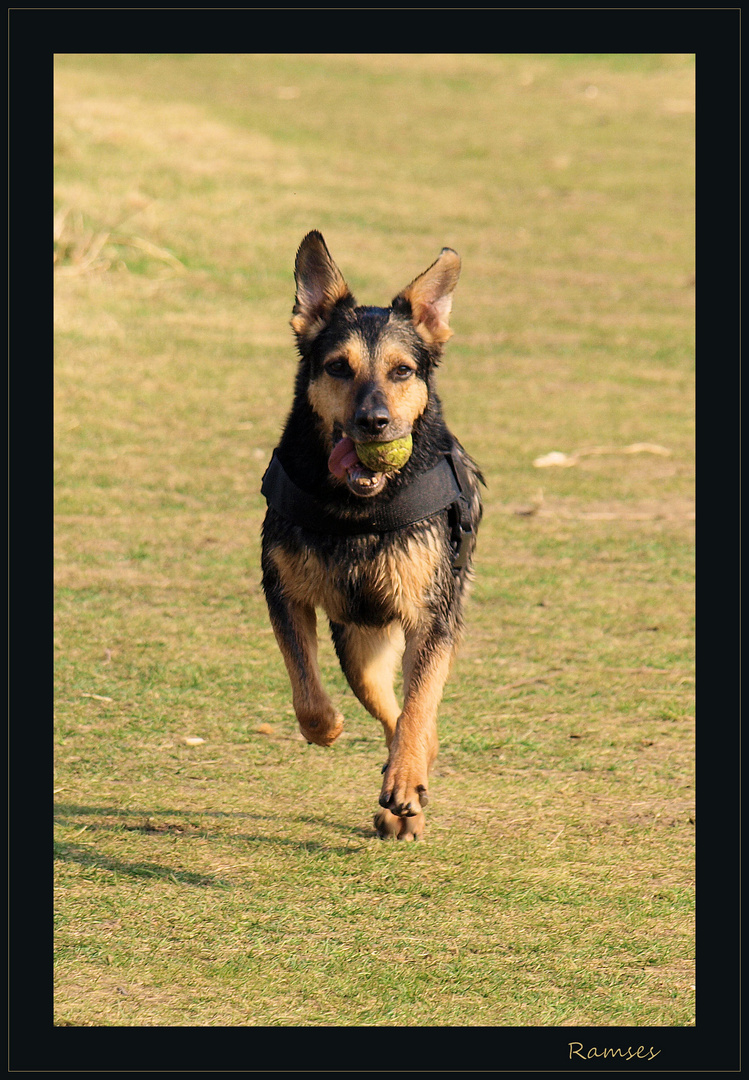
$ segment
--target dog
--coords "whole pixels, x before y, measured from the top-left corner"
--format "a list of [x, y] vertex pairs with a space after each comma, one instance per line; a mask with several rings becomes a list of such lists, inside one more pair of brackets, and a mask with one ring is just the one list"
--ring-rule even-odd
[[[262, 582], [272, 626], [288, 671], [297, 721], [307, 742], [327, 747], [341, 734], [344, 721], [323, 687], [317, 661], [316, 608], [326, 612], [337, 656], [351, 689], [367, 711], [382, 723], [388, 753], [374, 826], [380, 838], [420, 839], [424, 832], [429, 772], [438, 751], [437, 710], [463, 628], [463, 606], [473, 576], [472, 561], [482, 511], [480, 470], [445, 425], [434, 374], [451, 331], [448, 320], [461, 265], [457, 252], [445, 247], [435, 262], [394, 298], [389, 308], [358, 305], [319, 232], [312, 231], [302, 240], [295, 261], [296, 296], [291, 323], [300, 356], [291, 411], [262, 483], [268, 506], [262, 529]], [[387, 456], [393, 443], [406, 462], [363, 464], [366, 448]], [[393, 677], [402, 662], [404, 706], [397, 701]]]

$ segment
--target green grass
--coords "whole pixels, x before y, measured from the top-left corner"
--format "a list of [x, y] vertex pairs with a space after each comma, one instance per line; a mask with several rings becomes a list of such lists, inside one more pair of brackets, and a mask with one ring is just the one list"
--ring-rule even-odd
[[[56, 59], [56, 1023], [83, 1026], [683, 1026], [694, 1024], [693, 553], [693, 62], [689, 56], [418, 55], [245, 56], [115, 55]], [[361, 302], [385, 303], [449, 244], [464, 263], [440, 385], [449, 422], [487, 475], [486, 509], [465, 644], [444, 697], [426, 840], [419, 844], [380, 843], [371, 828], [385, 752], [379, 730], [348, 691], [327, 640], [320, 650], [325, 679], [348, 718], [345, 732], [330, 751], [308, 746], [297, 732], [285, 671], [269, 626], [259, 583], [260, 479], [289, 407], [295, 365], [290, 320], [295, 249], [308, 229], [319, 228]], [[570, 468], [535, 468], [537, 456], [593, 448]], [[668, 454], [623, 452], [638, 442], [663, 447]]]

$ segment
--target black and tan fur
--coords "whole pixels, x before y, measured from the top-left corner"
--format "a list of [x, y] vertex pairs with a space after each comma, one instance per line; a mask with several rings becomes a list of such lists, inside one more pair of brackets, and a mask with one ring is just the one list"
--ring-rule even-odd
[[[309, 742], [329, 747], [342, 731], [343, 719], [323, 688], [317, 663], [316, 609], [323, 609], [329, 618], [335, 648], [348, 682], [365, 708], [382, 723], [388, 752], [375, 824], [379, 835], [413, 840], [423, 833], [429, 771], [437, 753], [437, 710], [462, 628], [462, 608], [471, 574], [471, 560], [457, 572], [453, 567], [447, 510], [396, 531], [365, 535], [323, 534], [289, 522], [269, 506], [263, 528], [263, 581], [271, 622], [290, 676], [294, 707], [302, 733]], [[342, 521], [351, 522], [370, 511], [374, 500], [386, 502], [449, 451], [460, 458], [468, 479], [468, 500], [474, 539], [480, 519], [479, 471], [445, 425], [433, 375], [450, 332], [448, 320], [460, 268], [459, 255], [445, 247], [435, 263], [396, 296], [389, 308], [358, 307], [318, 231], [304, 238], [295, 260], [296, 298], [291, 324], [301, 353], [292, 408], [276, 452], [289, 477], [302, 490], [313, 494]], [[413, 455], [397, 474], [379, 474], [365, 491], [330, 472], [327, 458], [343, 434], [357, 441], [390, 441], [412, 432]], [[393, 688], [395, 672], [402, 662], [404, 703], [400, 706]]]

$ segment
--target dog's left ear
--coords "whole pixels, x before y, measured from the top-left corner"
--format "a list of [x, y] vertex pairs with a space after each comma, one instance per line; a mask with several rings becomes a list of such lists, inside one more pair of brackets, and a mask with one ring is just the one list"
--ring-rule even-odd
[[411, 318], [418, 333], [427, 344], [441, 344], [447, 341], [452, 334], [449, 324], [453, 293], [459, 277], [461, 266], [460, 256], [452, 249], [444, 247], [439, 257], [429, 268], [406, 287], [392, 302], [392, 307], [397, 310], [410, 309]]
[[336, 305], [343, 300], [354, 306], [355, 301], [344, 279], [329, 252], [322, 235], [316, 229], [305, 236], [297, 253], [295, 265], [296, 296], [291, 325], [301, 343], [309, 344], [328, 323]]

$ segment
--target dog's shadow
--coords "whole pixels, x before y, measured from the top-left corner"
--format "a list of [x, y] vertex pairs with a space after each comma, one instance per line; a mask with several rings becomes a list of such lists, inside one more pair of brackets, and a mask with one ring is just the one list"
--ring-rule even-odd
[[[186, 840], [211, 836], [211, 826], [205, 824], [205, 819], [240, 819], [253, 823], [268, 822], [281, 823], [282, 815], [254, 814], [250, 812], [194, 811], [175, 809], [153, 811], [110, 807], [93, 807], [74, 804], [58, 804], [54, 810], [57, 824], [73, 826], [89, 817], [83, 828], [87, 834], [133, 832], [155, 836], [167, 834]], [[227, 887], [228, 883], [219, 875], [195, 873], [156, 862], [123, 860], [104, 853], [93, 846], [64, 840], [55, 843], [55, 859], [64, 862], [74, 862], [83, 867], [99, 869], [140, 879], [155, 879], [202, 887]], [[281, 849], [295, 849], [300, 852], [348, 855], [361, 851], [364, 843], [376, 837], [374, 827], [350, 826], [316, 815], [299, 814], [290, 816], [292, 822], [335, 830], [345, 838], [346, 842], [338, 844], [312, 839], [295, 839], [253, 829], [232, 836], [232, 843], [264, 844]], [[197, 815], [202, 820], [200, 825], [193, 824]]]

